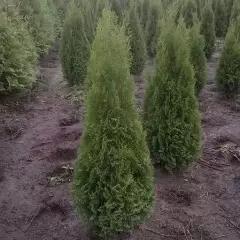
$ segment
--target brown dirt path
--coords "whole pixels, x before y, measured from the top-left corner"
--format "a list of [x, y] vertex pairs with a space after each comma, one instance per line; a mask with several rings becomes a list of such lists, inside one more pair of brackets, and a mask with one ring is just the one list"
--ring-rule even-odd
[[[88, 240], [93, 239], [88, 233], [87, 225], [79, 219], [74, 210], [71, 197], [71, 183], [74, 163], [82, 132], [82, 106], [75, 108], [69, 99], [69, 90], [62, 77], [56, 45], [51, 50], [48, 56], [41, 60], [39, 68], [38, 83], [33, 92], [24, 97], [6, 98], [0, 98], [0, 235], [0, 240]], [[208, 64], [209, 79], [207, 85], [199, 98], [204, 130], [204, 138], [203, 155], [199, 164], [179, 173], [167, 174], [156, 167], [156, 191], [157, 199], [153, 217], [129, 235], [118, 237], [118, 239], [141, 240], [216, 240], [220, 239], [229, 240], [240, 240], [240, 112], [235, 111], [230, 103], [219, 96], [214, 83], [215, 74], [220, 54], [218, 49]], [[135, 77], [137, 105], [141, 107], [144, 91], [144, 82], [143, 77]]]

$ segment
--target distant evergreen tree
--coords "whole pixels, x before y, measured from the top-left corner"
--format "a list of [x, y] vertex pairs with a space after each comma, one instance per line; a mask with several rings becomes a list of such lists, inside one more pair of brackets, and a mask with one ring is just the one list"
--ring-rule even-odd
[[121, 1], [117, 0], [110, 0], [111, 6], [112, 4], [112, 9], [118, 17], [121, 22], [123, 15], [123, 10], [122, 6]]
[[80, 7], [83, 16], [85, 29], [85, 32], [89, 42], [92, 43], [93, 39], [94, 39], [95, 31], [97, 23], [98, 20], [95, 12], [95, 8], [94, 6], [96, 2], [95, 0], [74, 0], [76, 1], [75, 4], [79, 9]]
[[228, 30], [229, 24], [230, 26], [231, 16], [233, 6], [234, 0], [226, 0], [226, 26], [224, 35], [226, 35], [226, 34]]
[[53, 0], [47, 0], [48, 6], [50, 10], [52, 16], [53, 16], [54, 24], [54, 28], [55, 30], [54, 35], [57, 39], [58, 38], [60, 37], [61, 29], [62, 31], [62, 26], [60, 18], [59, 14], [58, 16], [57, 8], [54, 4]]
[[217, 72], [216, 80], [219, 88], [228, 98], [233, 97], [234, 97], [237, 92], [239, 91], [240, 87], [240, 17], [235, 21], [233, 22], [228, 31], [225, 42], [224, 47]]
[[240, 0], [235, 0], [233, 5], [232, 10], [230, 22], [236, 21], [240, 15]]
[[11, 93], [17, 91], [26, 89], [30, 89], [35, 81], [36, 77], [36, 63], [37, 57], [35, 45], [27, 29], [26, 25], [19, 16], [16, 6], [13, 1], [7, 0], [3, 0], [0, 4], [0, 93]]
[[62, 29], [63, 23], [66, 17], [69, 4], [70, 4], [71, 0], [53, 0], [53, 2], [56, 8], [57, 14], [60, 20], [61, 27], [61, 31]]
[[202, 15], [201, 34], [204, 36], [205, 40], [205, 49], [204, 47], [206, 57], [209, 59], [211, 56], [215, 48], [215, 38], [216, 40], [215, 34], [214, 15], [210, 2], [207, 2], [204, 7], [203, 10]]
[[219, 37], [224, 37], [226, 31], [227, 25], [226, 7], [225, 1], [223, 0], [217, 0], [216, 6], [215, 9], [215, 26], [216, 36]]
[[205, 41], [204, 43], [204, 38], [200, 33], [200, 23], [196, 22], [190, 30], [189, 32], [190, 40], [190, 59], [192, 64], [193, 64], [196, 82], [195, 84], [195, 88], [196, 94], [199, 94], [207, 80], [207, 72], [206, 59], [204, 51]]
[[104, 10], [98, 25], [95, 39], [93, 44], [87, 80], [91, 82], [91, 86], [87, 91], [85, 101], [86, 105], [84, 129], [84, 134], [82, 140], [82, 144], [75, 170], [74, 193], [74, 199], [77, 210], [83, 216], [94, 226], [99, 230], [101, 236], [108, 236], [115, 232], [124, 232], [132, 230], [135, 226], [143, 221], [151, 212], [154, 200], [153, 171], [145, 138], [136, 108], [134, 97], [134, 90], [133, 81], [130, 75], [130, 65], [128, 41], [125, 35], [125, 28], [117, 26], [117, 17], [111, 12]]
[[90, 45], [85, 32], [84, 21], [83, 16], [80, 9], [75, 7], [70, 9], [64, 24], [60, 47], [60, 53], [63, 72], [65, 77], [69, 83], [73, 85], [83, 83], [86, 76], [87, 71], [87, 67], [90, 55]]
[[54, 17], [48, 5], [48, 4], [47, 0], [20, 0], [18, 1], [18, 5], [20, 12], [20, 13], [24, 20], [27, 24], [28, 29], [35, 43], [37, 50], [38, 54], [41, 55], [47, 52], [49, 48], [49, 47], [53, 42], [55, 39], [55, 27], [54, 29], [55, 22]]
[[150, 6], [150, 0], [143, 0], [141, 14], [141, 21], [143, 30], [145, 33], [146, 29], [148, 20], [148, 16], [150, 16], [148, 14]]
[[[212, 4], [212, 9], [214, 13], [215, 11], [217, 6], [217, 2], [220, 0], [211, 0]], [[209, 2], [210, 4], [210, 0], [204, 0], [205, 2], [205, 4]]]
[[146, 44], [148, 53], [150, 56], [154, 56], [155, 54], [155, 44], [154, 39], [157, 34], [157, 32], [158, 22], [161, 16], [163, 9], [162, 3], [161, 0], [152, 0], [149, 8], [148, 15], [148, 19], [146, 27]]
[[155, 72], [153, 77], [150, 81], [147, 90], [144, 107], [144, 121], [147, 134], [147, 138], [152, 157], [154, 161], [160, 164], [170, 171], [176, 168], [180, 168], [197, 159], [201, 146], [201, 133], [200, 118], [194, 88], [195, 84], [193, 67], [190, 61], [190, 51], [187, 42], [189, 38], [187, 29], [181, 20], [177, 26], [171, 14], [163, 23], [157, 49], [157, 55], [155, 65]]
[[101, 14], [103, 10], [104, 9], [109, 7], [109, 3], [108, 0], [97, 0], [95, 8], [95, 15], [98, 23], [98, 20], [101, 16]]
[[197, 5], [195, 1], [196, 0], [184, 0], [182, 6], [181, 13], [182, 11], [182, 16], [184, 20], [187, 27], [187, 28], [191, 28], [193, 26], [195, 18], [196, 18], [198, 9], [197, 10]]
[[130, 42], [130, 49], [132, 57], [131, 73], [133, 74], [137, 74], [141, 73], [144, 67], [146, 59], [146, 48], [142, 29], [139, 18], [138, 18], [136, 2], [133, 0], [130, 4], [129, 10], [125, 19], [129, 33], [130, 37], [131, 35]]
[[202, 2], [204, 1], [200, 0], [195, 0], [197, 8], [197, 13], [198, 19], [201, 19], [201, 13], [202, 5], [203, 5]]

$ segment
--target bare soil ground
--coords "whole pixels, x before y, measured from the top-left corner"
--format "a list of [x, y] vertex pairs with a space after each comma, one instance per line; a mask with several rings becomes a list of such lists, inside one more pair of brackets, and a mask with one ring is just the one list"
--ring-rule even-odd
[[[71, 103], [70, 90], [63, 80], [56, 46], [50, 50], [50, 54], [40, 61], [38, 78], [38, 82], [31, 94], [11, 98], [1, 97], [0, 102], [0, 240], [89, 240], [94, 239], [91, 235], [87, 224], [76, 215], [71, 198], [71, 184], [74, 164], [83, 129], [82, 118], [83, 107], [80, 103], [77, 107]], [[203, 154], [198, 164], [178, 173], [169, 174], [156, 167], [156, 192], [157, 200], [153, 216], [144, 224], [130, 234], [116, 237], [119, 239], [140, 240], [216, 240], [220, 239], [229, 240], [240, 240], [240, 113], [232, 103], [220, 97], [214, 83], [215, 74], [220, 55], [219, 49], [217, 50], [208, 64], [208, 83], [199, 98], [204, 134]], [[141, 107], [144, 91], [144, 78], [139, 76], [135, 77], [137, 105]]]

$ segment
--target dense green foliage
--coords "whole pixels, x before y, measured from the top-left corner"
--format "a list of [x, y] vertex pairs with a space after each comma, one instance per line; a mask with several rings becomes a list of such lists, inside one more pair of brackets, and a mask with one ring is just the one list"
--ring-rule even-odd
[[148, 13], [148, 19], [146, 27], [146, 41], [147, 51], [150, 56], [154, 56], [155, 54], [155, 48], [156, 48], [154, 39], [157, 37], [158, 31], [157, 31], [159, 19], [160, 19], [163, 9], [162, 3], [161, 0], [152, 0], [151, 2], [150, 0], [150, 5]]
[[200, 33], [200, 23], [196, 22], [190, 30], [189, 32], [190, 56], [191, 63], [193, 64], [195, 76], [196, 83], [195, 84], [195, 88], [196, 94], [200, 93], [206, 82], [207, 78], [206, 57], [205, 58], [204, 47], [205, 45], [204, 38]]
[[231, 14], [230, 23], [233, 21], [236, 21], [237, 19], [240, 15], [240, 0], [234, 0], [234, 1]]
[[48, 5], [48, 4], [47, 0], [20, 0], [19, 2], [18, 0], [18, 5], [20, 12], [21, 15], [26, 23], [27, 23], [28, 29], [35, 43], [37, 50], [38, 54], [43, 54], [47, 52], [50, 45], [54, 40], [55, 38], [54, 34], [55, 32], [55, 20]]
[[8, 1], [3, 1], [0, 5], [0, 72], [0, 92], [11, 92], [20, 90], [30, 88], [35, 80], [36, 70], [36, 51], [35, 46], [27, 30], [25, 25], [16, 10], [16, 6]]
[[141, 16], [141, 22], [143, 29], [144, 33], [146, 30], [148, 19], [148, 15], [150, 7], [150, 0], [142, 0], [143, 2], [142, 1]]
[[226, 35], [228, 28], [230, 24], [231, 17], [234, 1], [235, 0], [227, 0], [226, 3], [226, 19], [227, 23], [226, 24], [225, 35]]
[[185, 22], [185, 23], [188, 28], [193, 26], [194, 22], [195, 18], [196, 19], [198, 15], [197, 11], [198, 13], [197, 2], [196, 4], [195, 0], [184, 0], [181, 8], [182, 16]]
[[220, 62], [217, 73], [217, 77], [216, 78], [217, 84], [221, 91], [228, 97], [234, 97], [237, 92], [239, 91], [240, 85], [240, 18], [238, 18], [231, 26], [227, 34]]
[[173, 169], [182, 167], [194, 160], [198, 157], [200, 151], [201, 135], [200, 118], [194, 89], [195, 83], [193, 67], [190, 61], [190, 51], [187, 43], [189, 38], [188, 32], [182, 21], [176, 25], [173, 17], [168, 17], [163, 23], [157, 49], [157, 55], [155, 63], [156, 67], [154, 75], [149, 82], [145, 99], [144, 110], [144, 121], [147, 134], [147, 138], [152, 157], [155, 162], [159, 163], [169, 171]]
[[217, 0], [215, 8], [215, 24], [216, 36], [219, 37], [224, 37], [226, 31], [227, 25], [227, 21], [226, 8], [225, 1], [223, 0]]
[[68, 15], [66, 19], [63, 27], [63, 31], [61, 39], [60, 53], [63, 72], [65, 77], [71, 85], [83, 83], [86, 76], [87, 70], [87, 65], [89, 60], [90, 54], [90, 45], [85, 32], [84, 21], [82, 13], [80, 9], [75, 7], [69, 11]]
[[60, 35], [62, 28], [61, 20], [59, 15], [58, 14], [57, 8], [54, 3], [53, 0], [47, 0], [48, 6], [50, 10], [51, 16], [53, 17], [54, 23], [54, 37], [59, 39]]
[[60, 25], [62, 28], [63, 24], [63, 23], [67, 14], [68, 7], [70, 2], [72, 1], [70, 0], [52, 0], [55, 6], [58, 17], [60, 20]]
[[133, 74], [137, 74], [141, 73], [144, 67], [146, 58], [146, 48], [144, 39], [143, 32], [137, 12], [137, 8], [136, 4], [133, 0], [130, 5], [130, 7], [126, 17], [126, 23], [129, 34], [131, 36], [130, 41], [130, 49], [132, 57], [131, 72]]
[[125, 28], [117, 26], [117, 19], [114, 14], [108, 11], [104, 11], [98, 25], [95, 39], [93, 43], [88, 75], [88, 80], [91, 84], [87, 91], [85, 100], [86, 106], [84, 132], [80, 154], [78, 158], [75, 171], [74, 194], [74, 198], [75, 204], [79, 213], [87, 218], [93, 226], [97, 227], [101, 235], [105, 236], [115, 232], [123, 232], [131, 230], [147, 216], [151, 210], [154, 200], [153, 177], [153, 171], [145, 138], [136, 108], [134, 97], [134, 92], [133, 81], [129, 72], [130, 65], [128, 49], [128, 42], [125, 36]]
[[205, 49], [204, 47], [205, 54], [208, 59], [210, 58], [215, 48], [215, 38], [216, 40], [215, 32], [214, 15], [210, 2], [207, 2], [203, 8], [202, 17], [201, 22], [202, 20], [201, 29], [201, 34], [204, 36], [205, 40]]

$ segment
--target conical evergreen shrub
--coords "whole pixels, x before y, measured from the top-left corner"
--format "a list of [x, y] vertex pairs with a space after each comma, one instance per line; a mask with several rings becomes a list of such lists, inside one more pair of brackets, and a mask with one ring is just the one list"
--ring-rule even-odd
[[224, 47], [217, 72], [216, 80], [219, 88], [225, 95], [226, 97], [231, 98], [229, 97], [234, 97], [237, 92], [239, 91], [240, 87], [240, 16], [230, 27], [226, 37]]
[[206, 82], [207, 78], [207, 72], [206, 59], [204, 51], [205, 41], [204, 43], [204, 38], [200, 33], [200, 23], [196, 22], [190, 30], [189, 33], [190, 54], [190, 59], [192, 64], [193, 64], [195, 76], [196, 83], [195, 84], [195, 88], [196, 94], [199, 94]]
[[3, 0], [0, 4], [0, 93], [10, 93], [16, 91], [27, 89], [30, 89], [35, 81], [36, 75], [36, 64], [37, 56], [35, 46], [33, 41], [27, 30], [26, 26], [20, 17], [13, 2], [8, 0]]
[[54, 4], [53, 0], [47, 0], [48, 6], [49, 8], [54, 21], [54, 31], [55, 29], [54, 34], [55, 38], [59, 38], [60, 36], [60, 34], [62, 30], [62, 26], [60, 18], [57, 11], [57, 7]]
[[112, 4], [112, 9], [118, 17], [120, 21], [121, 20], [122, 20], [123, 13], [123, 9], [121, 3], [121, 1], [117, 0], [110, 0], [111, 6]]
[[168, 170], [170, 171], [176, 168], [180, 168], [197, 159], [201, 148], [201, 133], [200, 118], [194, 89], [195, 83], [193, 67], [190, 61], [190, 50], [187, 43], [189, 39], [188, 32], [182, 21], [177, 25], [171, 13], [163, 23], [157, 49], [157, 55], [155, 65], [155, 72], [153, 77], [150, 81], [147, 90], [144, 107], [144, 121], [147, 134], [147, 138], [152, 157], [155, 162], [159, 163]]
[[60, 54], [63, 73], [68, 82], [72, 85], [78, 84], [82, 84], [86, 76], [87, 71], [87, 67], [90, 55], [90, 45], [85, 32], [84, 21], [82, 13], [80, 9], [75, 7], [76, 8], [72, 8], [69, 12], [64, 24], [61, 39], [60, 50]]
[[84, 133], [75, 171], [74, 198], [77, 209], [81, 215], [85, 216], [90, 222], [94, 226], [100, 231], [100, 235], [105, 236], [115, 232], [122, 232], [129, 231], [145, 219], [151, 211], [154, 200], [153, 177], [153, 171], [145, 138], [136, 108], [134, 97], [134, 92], [133, 81], [130, 75], [130, 67], [128, 47], [128, 42], [125, 36], [125, 28], [117, 26], [117, 17], [111, 12], [104, 10], [103, 15], [99, 22], [95, 39], [93, 44], [88, 74], [88, 79], [91, 83], [91, 87], [87, 91], [85, 100], [86, 106], [84, 129]]
[[234, 0], [234, 3], [233, 4], [231, 16], [230, 23], [237, 20], [240, 15], [240, 0]]
[[54, 26], [55, 22], [50, 9], [48, 5], [47, 0], [20, 0], [18, 1], [18, 5], [20, 12], [20, 13], [26, 23], [27, 23], [28, 29], [35, 43], [37, 50], [38, 54], [41, 55], [47, 52], [49, 47], [53, 42], [55, 38], [55, 30]]
[[198, 19], [201, 19], [201, 10], [203, 5], [203, 1], [201, 0], [194, 0], [196, 4], [197, 8], [197, 13]]
[[204, 7], [203, 10], [202, 15], [201, 34], [204, 36], [205, 40], [205, 49], [204, 47], [205, 54], [208, 59], [210, 58], [215, 48], [215, 39], [216, 41], [215, 32], [214, 15], [210, 2], [207, 2]]
[[154, 39], [158, 33], [158, 25], [159, 19], [160, 19], [162, 14], [163, 8], [161, 0], [151, 0], [150, 3], [150, 5], [148, 13], [148, 19], [146, 27], [146, 45], [149, 56], [153, 57], [155, 54], [155, 44]]
[[216, 36], [219, 37], [224, 37], [226, 31], [227, 25], [226, 7], [225, 1], [223, 0], [218, 0], [216, 4], [215, 13], [215, 26]]
[[228, 30], [229, 25], [230, 25], [232, 10], [234, 2], [234, 0], [227, 0], [226, 3], [226, 26], [224, 35], [226, 35], [226, 34]]
[[197, 5], [195, 1], [196, 0], [184, 0], [182, 6], [181, 13], [182, 11], [182, 16], [184, 20], [187, 27], [187, 28], [191, 28], [193, 26], [195, 18], [196, 18], [198, 9], [197, 10]]
[[146, 30], [148, 19], [149, 14], [148, 16], [148, 14], [150, 6], [150, 0], [142, 0], [143, 2], [142, 1], [141, 17], [141, 22], [144, 33]]
[[96, 2], [95, 0], [75, 0], [75, 3], [73, 2], [70, 3], [70, 7], [69, 8], [71, 12], [71, 3], [80, 9], [81, 9], [82, 14], [84, 22], [85, 32], [89, 42], [91, 44], [94, 38], [96, 25], [98, 20], [96, 17], [95, 6], [94, 6]]
[[130, 45], [130, 49], [132, 57], [131, 73], [133, 74], [137, 74], [141, 73], [144, 67], [146, 59], [146, 48], [144, 39], [143, 32], [137, 12], [137, 8], [136, 3], [134, 0], [130, 2], [130, 7], [125, 20], [128, 30], [129, 35], [131, 36]]

